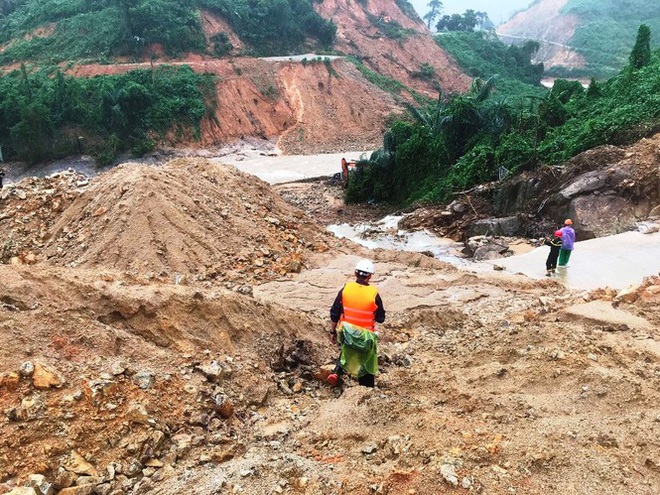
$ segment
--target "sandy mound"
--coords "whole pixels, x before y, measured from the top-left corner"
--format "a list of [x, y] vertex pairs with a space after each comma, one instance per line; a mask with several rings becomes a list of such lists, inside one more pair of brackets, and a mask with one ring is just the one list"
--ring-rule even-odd
[[56, 263], [76, 267], [103, 267], [159, 279], [224, 280], [249, 281], [274, 278], [299, 269], [307, 254], [314, 250], [325, 251], [327, 235], [315, 224], [305, 218], [302, 212], [285, 203], [262, 181], [228, 166], [219, 166], [205, 160], [193, 159], [177, 159], [161, 167], [147, 167], [135, 164], [122, 165], [94, 179], [88, 188], [65, 211], [51, 230], [44, 254]]

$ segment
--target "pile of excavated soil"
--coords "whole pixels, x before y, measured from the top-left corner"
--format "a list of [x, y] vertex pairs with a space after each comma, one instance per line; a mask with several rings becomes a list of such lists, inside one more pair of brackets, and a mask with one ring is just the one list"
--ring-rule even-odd
[[326, 250], [329, 237], [322, 229], [273, 193], [265, 182], [229, 166], [219, 166], [203, 159], [177, 159], [157, 168], [135, 164], [123, 164], [93, 179], [88, 187], [61, 215], [51, 229], [43, 253], [50, 262], [73, 267], [114, 269], [149, 278], [201, 281], [249, 281], [275, 278], [300, 269], [309, 252]]
[[[262, 405], [277, 388], [276, 370], [320, 360], [317, 340], [323, 335], [315, 317], [256, 301], [252, 298], [221, 289], [205, 291], [183, 286], [135, 283], [103, 271], [33, 266], [0, 266], [0, 332], [3, 336], [0, 357], [0, 491], [5, 494], [4, 480], [25, 481], [27, 473], [46, 475], [49, 481], [64, 489], [79, 476], [92, 475], [97, 485], [115, 465], [127, 484], [138, 482], [134, 468], [173, 467], [177, 457], [185, 458], [186, 447], [179, 449], [175, 446], [212, 431], [216, 460], [246, 450], [245, 413], [254, 405]], [[62, 480], [58, 469], [65, 465], [70, 472]], [[117, 490], [123, 481], [113, 477], [113, 485]], [[173, 445], [176, 453], [164, 461]]]

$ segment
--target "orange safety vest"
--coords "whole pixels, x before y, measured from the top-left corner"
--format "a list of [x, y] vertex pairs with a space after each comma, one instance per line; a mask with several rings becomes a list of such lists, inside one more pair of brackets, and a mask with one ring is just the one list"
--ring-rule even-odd
[[344, 321], [367, 329], [371, 331], [375, 331], [375, 311], [377, 310], [376, 297], [378, 293], [376, 288], [372, 286], [359, 284], [356, 282], [348, 282], [344, 287], [342, 293], [342, 299], [343, 313], [340, 319], [340, 323]]

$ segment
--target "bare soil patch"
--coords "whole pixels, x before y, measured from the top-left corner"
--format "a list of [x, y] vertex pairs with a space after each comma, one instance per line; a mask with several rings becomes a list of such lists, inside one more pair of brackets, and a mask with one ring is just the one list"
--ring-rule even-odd
[[[366, 250], [347, 241], [327, 238], [320, 224], [338, 218], [338, 190], [313, 184], [294, 195], [320, 222], [282, 200], [265, 183], [232, 169], [197, 159], [180, 159], [162, 167], [124, 165], [87, 183], [72, 174], [22, 182], [2, 190], [2, 230], [21, 240], [34, 256], [13, 256], [0, 266], [0, 412], [0, 493], [28, 482], [30, 475], [41, 474], [61, 492], [77, 482], [106, 493], [191, 493], [390, 494], [474, 492], [502, 494], [585, 493], [652, 495], [660, 483], [657, 405], [660, 387], [659, 314], [660, 280], [651, 277], [641, 287], [618, 295], [614, 291], [571, 292], [552, 280], [535, 281], [501, 272], [475, 273], [461, 271], [422, 254]], [[342, 389], [331, 389], [321, 380], [338, 354], [327, 338], [327, 311], [339, 289], [363, 255], [374, 259], [377, 269], [373, 282], [379, 287], [388, 313], [380, 344], [381, 372], [375, 390], [364, 390], [349, 379]], [[596, 319], [577, 318], [567, 309], [595, 299], [649, 322], [642, 331]], [[288, 273], [284, 266], [301, 259], [301, 273]], [[284, 195], [301, 185], [285, 185], [278, 189]], [[219, 266], [215, 279], [207, 267]], [[178, 284], [172, 273], [186, 274]]]

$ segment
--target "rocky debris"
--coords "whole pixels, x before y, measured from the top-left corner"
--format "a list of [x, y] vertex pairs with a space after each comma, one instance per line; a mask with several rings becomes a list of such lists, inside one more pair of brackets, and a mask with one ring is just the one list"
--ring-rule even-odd
[[641, 222], [637, 224], [637, 228], [641, 233], [646, 234], [651, 234], [660, 231], [660, 223], [652, 221], [648, 222]]
[[43, 178], [31, 177], [14, 184], [8, 184], [0, 190], [0, 204], [2, 208], [0, 215], [0, 263], [33, 264], [38, 260], [38, 255], [44, 247], [49, 235], [49, 230], [63, 212], [88, 186], [85, 176], [70, 169]]
[[32, 379], [33, 386], [37, 389], [41, 389], [58, 388], [63, 386], [65, 382], [64, 378], [62, 378], [56, 370], [44, 364], [36, 363], [33, 368], [33, 373], [29, 375]]
[[499, 181], [481, 185], [459, 194], [456, 200], [444, 207], [418, 209], [402, 221], [401, 227], [408, 229], [428, 228], [441, 236], [463, 241], [475, 235], [497, 235], [536, 238], [547, 236], [563, 224], [564, 218], [572, 218], [579, 241], [638, 229], [641, 224], [652, 223], [660, 206], [660, 163], [657, 151], [660, 133], [627, 147], [603, 146], [584, 152], [561, 165], [546, 167]]
[[481, 261], [501, 258], [506, 256], [510, 256], [514, 254], [509, 248], [507, 239], [491, 237], [483, 235], [480, 235], [469, 238], [465, 244], [464, 254], [474, 258], [475, 261]]
[[490, 218], [478, 220], [472, 223], [468, 229], [466, 235], [473, 237], [479, 235], [485, 235], [514, 236], [521, 231], [520, 230], [521, 223], [519, 217], [513, 216], [514, 217], [494, 218]]
[[[441, 237], [447, 237], [459, 241], [465, 241], [469, 235], [467, 231], [472, 225], [488, 216], [492, 208], [487, 204], [478, 198], [474, 199], [467, 195], [460, 200], [455, 200], [445, 207], [440, 209], [424, 207], [415, 209], [411, 214], [405, 216], [399, 223], [399, 228], [410, 230], [417, 230], [423, 228], [427, 228]], [[487, 229], [478, 235], [489, 233], [494, 234], [492, 230]]]
[[[221, 283], [197, 279], [197, 272], [180, 270], [181, 278], [137, 276], [105, 267], [73, 268], [67, 254], [34, 264], [0, 265], [0, 327], [3, 339], [0, 348], [0, 493], [44, 490], [67, 494], [198, 493], [421, 494], [452, 490], [501, 495], [512, 493], [575, 493], [575, 487], [595, 493], [651, 493], [660, 484], [657, 407], [660, 385], [658, 358], [660, 283], [656, 276], [627, 291], [571, 292], [552, 280], [534, 281], [507, 273], [461, 271], [421, 254], [378, 250], [370, 254], [380, 267], [376, 283], [384, 293], [388, 316], [379, 340], [380, 368], [376, 389], [367, 390], [348, 377], [335, 389], [322, 381], [335, 362], [338, 349], [327, 340], [327, 310], [361, 250], [346, 242], [351, 254], [339, 259], [336, 240], [324, 254], [304, 243], [317, 241], [315, 227], [311, 238], [303, 237], [299, 210], [277, 205], [267, 192], [243, 193], [239, 180], [233, 190], [238, 214], [246, 216], [250, 234], [241, 238], [265, 263], [280, 252], [280, 233], [298, 235], [303, 272], [296, 276], [280, 275], [276, 282], [254, 285], [267, 277], [228, 279]], [[104, 234], [97, 221], [113, 214], [114, 203], [94, 217], [104, 198], [89, 198], [63, 224], [89, 247]], [[148, 198], [148, 188], [140, 189], [137, 171], [126, 168], [123, 179], [135, 172], [134, 195], [113, 175], [118, 203]], [[444, 228], [460, 224], [478, 203], [467, 199], [453, 206]], [[602, 305], [649, 323], [637, 328], [602, 318]], [[216, 210], [193, 206], [206, 189], [187, 191], [190, 223]], [[174, 176], [162, 170], [146, 181], [168, 201], [178, 192], [158, 186]], [[597, 319], [570, 316], [570, 308], [596, 302]], [[516, 248], [508, 238], [473, 238], [475, 248], [490, 244]], [[51, 369], [39, 389], [34, 381], [38, 366]], [[223, 247], [231, 238], [214, 229], [212, 238]], [[230, 231], [238, 221], [230, 211], [223, 225]], [[195, 177], [216, 178], [202, 165]], [[68, 239], [81, 260], [88, 254]], [[125, 206], [135, 216], [147, 210]], [[92, 179], [86, 189], [102, 188]], [[252, 217], [242, 204], [251, 203]]]

